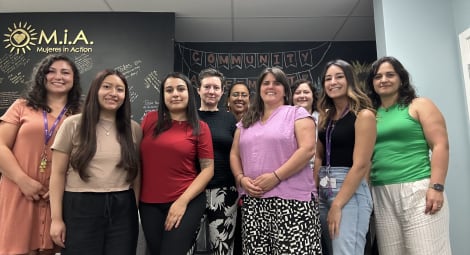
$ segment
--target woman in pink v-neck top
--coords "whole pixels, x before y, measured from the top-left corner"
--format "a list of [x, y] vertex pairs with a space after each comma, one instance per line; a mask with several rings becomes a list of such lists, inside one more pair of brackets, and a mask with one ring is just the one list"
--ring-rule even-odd
[[[319, 219], [318, 214], [318, 205], [314, 198], [315, 186], [312, 173], [312, 169], [309, 163], [315, 152], [315, 124], [310, 114], [302, 107], [288, 105], [291, 92], [285, 73], [280, 68], [267, 68], [261, 74], [258, 80], [253, 103], [248, 111], [243, 117], [235, 134], [230, 157], [231, 167], [243, 201], [241, 209], [242, 213], [242, 241], [244, 254], [317, 254], [321, 254]], [[293, 227], [297, 231], [290, 231]]]

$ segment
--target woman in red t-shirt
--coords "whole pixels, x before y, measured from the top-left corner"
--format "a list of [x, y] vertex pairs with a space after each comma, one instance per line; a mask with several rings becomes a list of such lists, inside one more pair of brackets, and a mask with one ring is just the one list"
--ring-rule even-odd
[[199, 120], [195, 103], [194, 91], [188, 78], [180, 73], [171, 73], [162, 80], [160, 87], [160, 103], [157, 111], [152, 111], [147, 114], [142, 121], [143, 137], [141, 144], [142, 174], [142, 180], [140, 204], [139, 208], [143, 230], [147, 241], [148, 248], [152, 254], [185, 254], [191, 248], [205, 208], [206, 199], [204, 189], [213, 176], [214, 170], [213, 152], [211, 135], [208, 125], [204, 122]]

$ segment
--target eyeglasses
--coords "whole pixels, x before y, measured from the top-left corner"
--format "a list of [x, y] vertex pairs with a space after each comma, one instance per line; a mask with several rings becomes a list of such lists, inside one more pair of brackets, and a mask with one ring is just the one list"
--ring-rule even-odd
[[233, 92], [232, 94], [231, 92], [231, 97], [236, 98], [240, 97], [241, 96], [242, 98], [246, 98], [250, 95], [247, 93]]

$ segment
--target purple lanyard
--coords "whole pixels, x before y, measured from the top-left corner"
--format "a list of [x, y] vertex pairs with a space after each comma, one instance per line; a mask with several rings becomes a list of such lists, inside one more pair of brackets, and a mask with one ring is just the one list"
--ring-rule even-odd
[[[326, 164], [328, 168], [332, 165], [330, 163], [331, 155], [331, 145], [332, 135], [335, 125], [331, 119], [330, 118], [326, 131]], [[344, 117], [346, 116], [346, 115], [349, 111], [349, 107], [350, 106], [346, 107], [338, 121]]]
[[66, 104], [54, 122], [50, 130], [49, 131], [48, 127], [47, 111], [43, 110], [44, 127], [45, 139], [45, 144], [47, 145], [52, 136], [55, 129], [58, 124], [65, 113], [68, 109], [68, 107]]

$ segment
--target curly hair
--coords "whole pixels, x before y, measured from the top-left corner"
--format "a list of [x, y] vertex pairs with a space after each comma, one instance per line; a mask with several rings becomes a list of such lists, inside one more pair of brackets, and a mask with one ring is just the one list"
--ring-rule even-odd
[[35, 67], [32, 74], [31, 79], [28, 83], [28, 89], [24, 92], [23, 98], [26, 99], [28, 106], [36, 110], [41, 109], [51, 113], [51, 109], [47, 103], [46, 77], [49, 72], [50, 66], [57, 61], [66, 61], [70, 66], [73, 73], [73, 84], [72, 88], [68, 93], [67, 100], [68, 110], [68, 114], [74, 114], [80, 112], [82, 89], [80, 83], [80, 75], [78, 69], [73, 61], [65, 55], [60, 54], [58, 55], [52, 54], [43, 58]]

